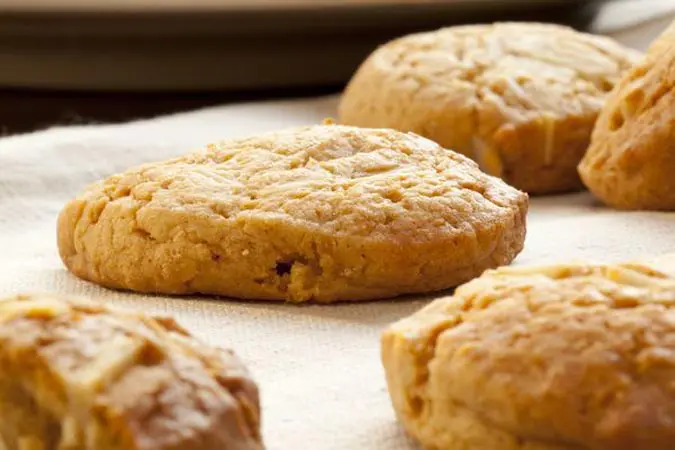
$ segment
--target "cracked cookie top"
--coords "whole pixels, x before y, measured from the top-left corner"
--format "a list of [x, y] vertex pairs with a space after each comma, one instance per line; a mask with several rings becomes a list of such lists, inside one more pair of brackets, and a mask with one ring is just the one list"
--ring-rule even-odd
[[294, 226], [321, 233], [362, 237], [374, 240], [419, 241], [434, 240], [438, 234], [466, 232], [469, 215], [489, 214], [510, 206], [524, 195], [479, 171], [474, 162], [456, 153], [446, 151], [436, 144], [418, 136], [385, 130], [369, 130], [331, 125], [294, 129], [250, 138], [225, 141], [184, 157], [161, 163], [147, 165], [110, 178], [90, 189], [84, 196], [93, 196], [108, 202], [133, 201], [137, 206], [135, 232], [148, 234], [155, 240], [167, 240], [174, 224], [157, 224], [149, 211], [179, 209], [235, 221], [252, 215], [287, 219]]
[[141, 166], [94, 184], [64, 208], [59, 218], [59, 248], [66, 265], [78, 275], [109, 286], [168, 293], [197, 292], [252, 298], [350, 300], [440, 289], [456, 285], [489, 268], [510, 262], [523, 246], [528, 196], [481, 172], [473, 161], [419, 136], [383, 129], [364, 129], [334, 125], [319, 125], [225, 141], [173, 160]]
[[[639, 55], [607, 38], [580, 33], [562, 26], [527, 23], [499, 23], [492, 25], [463, 26], [412, 35], [395, 40], [379, 48], [364, 62], [347, 87], [340, 106], [340, 120], [349, 125], [388, 127], [418, 133], [475, 159], [491, 174], [503, 177], [513, 185], [529, 192], [550, 190], [555, 191], [557, 187], [528, 185], [527, 176], [519, 176], [519, 165], [528, 166], [527, 158], [518, 158], [522, 150], [541, 167], [563, 165], [571, 171], [573, 180], [560, 180], [557, 189], [571, 186], [559, 184], [575, 181], [575, 167], [587, 145], [592, 126], [607, 94]], [[528, 140], [536, 142], [537, 151], [528, 147]], [[575, 157], [576, 161], [568, 167], [564, 160]]]
[[232, 352], [208, 347], [196, 340], [170, 319], [148, 317], [139, 313], [111, 308], [82, 299], [45, 295], [20, 295], [0, 299], [0, 399], [3, 421], [0, 425], [0, 443], [10, 450], [68, 448], [93, 450], [228, 449], [261, 450], [258, 390], [244, 366]]
[[429, 436], [422, 429], [438, 409], [433, 403], [452, 404], [491, 428], [515, 437], [518, 442], [546, 443], [555, 448], [604, 449], [669, 449], [675, 437], [675, 292], [675, 279], [651, 265], [578, 265], [498, 269], [458, 288], [454, 296], [439, 300], [389, 328], [384, 335], [385, 362], [394, 401], [402, 415], [421, 436]]

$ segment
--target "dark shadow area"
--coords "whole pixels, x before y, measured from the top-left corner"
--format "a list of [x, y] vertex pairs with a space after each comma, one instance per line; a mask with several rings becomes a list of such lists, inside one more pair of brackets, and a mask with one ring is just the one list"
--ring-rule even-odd
[[340, 91], [340, 86], [319, 86], [304, 88], [270, 89], [254, 91], [220, 92], [190, 92], [186, 93], [158, 92], [145, 93], [141, 92], [77, 92], [23, 89], [0, 89], [0, 128], [4, 135], [31, 131], [53, 125], [69, 125], [118, 122], [184, 111], [222, 104], [262, 100], [309, 97], [324, 95]]
[[422, 2], [414, 6], [399, 7], [384, 5], [361, 8], [353, 6], [323, 10], [285, 12], [282, 19], [272, 11], [208, 14], [58, 14], [54, 13], [4, 14], [0, 17], [0, 65], [6, 68], [0, 79], [0, 111], [0, 130], [5, 134], [24, 132], [56, 124], [73, 124], [123, 121], [226, 103], [323, 95], [340, 91], [363, 59], [377, 46], [397, 36], [451, 25], [512, 20], [562, 23], [584, 30], [592, 22], [598, 1], [502, 0], [474, 2], [458, 0], [451, 2]]

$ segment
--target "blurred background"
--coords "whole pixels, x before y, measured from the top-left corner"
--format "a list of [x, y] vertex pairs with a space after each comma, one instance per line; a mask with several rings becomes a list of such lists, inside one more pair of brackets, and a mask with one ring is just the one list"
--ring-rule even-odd
[[[599, 10], [607, 1], [572, 0], [43, 0], [0, 0], [0, 133], [7, 134], [30, 130], [54, 124], [119, 121], [228, 102], [317, 95], [338, 92], [361, 62], [376, 46], [396, 36], [455, 24], [489, 22], [497, 20], [528, 20], [563, 23], [585, 31], [596, 20]], [[646, 9], [660, 0], [639, 0]]]

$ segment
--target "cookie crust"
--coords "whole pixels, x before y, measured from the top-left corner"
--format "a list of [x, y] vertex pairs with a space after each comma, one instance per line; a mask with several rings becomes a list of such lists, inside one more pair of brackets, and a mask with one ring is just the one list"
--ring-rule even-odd
[[474, 450], [629, 450], [641, 448], [670, 450], [675, 434], [675, 394], [672, 382], [675, 370], [675, 279], [654, 266], [635, 264], [599, 266], [577, 264], [565, 266], [498, 269], [458, 288], [454, 296], [438, 300], [417, 313], [391, 326], [383, 335], [382, 356], [392, 400], [400, 421], [426, 448]]
[[463, 26], [407, 36], [393, 41], [376, 50], [361, 66], [345, 90], [340, 106], [340, 119], [343, 124], [370, 127], [386, 127], [417, 133], [471, 157], [480, 163], [482, 169], [531, 194], [547, 194], [578, 190], [583, 188], [576, 169], [588, 146], [592, 129], [607, 94], [637, 59], [639, 54], [607, 38], [577, 32], [563, 26], [529, 23], [501, 23], [492, 25]]
[[58, 221], [58, 244], [63, 261], [75, 275], [109, 287], [172, 294], [202, 293], [241, 298], [322, 302], [372, 299], [444, 289], [463, 283], [487, 269], [509, 263], [523, 247], [528, 196], [479, 171], [474, 162], [419, 136], [388, 130], [371, 130], [331, 125], [319, 125], [223, 142], [177, 159], [135, 168], [94, 185], [64, 207]]
[[675, 82], [675, 24], [654, 42], [644, 59], [628, 73], [609, 97], [595, 128], [590, 148], [579, 166], [579, 172], [585, 184], [594, 195], [608, 205], [619, 209], [642, 210], [675, 210], [675, 132], [674, 121], [675, 95], [671, 92]]
[[0, 444], [7, 450], [55, 449], [94, 450], [262, 450], [258, 391], [247, 370], [232, 352], [204, 346], [170, 319], [149, 317], [138, 313], [110, 308], [84, 299], [44, 294], [0, 298]]

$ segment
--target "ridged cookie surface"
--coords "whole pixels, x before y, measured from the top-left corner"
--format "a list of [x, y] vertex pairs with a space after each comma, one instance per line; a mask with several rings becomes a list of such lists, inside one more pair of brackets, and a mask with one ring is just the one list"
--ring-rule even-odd
[[261, 450], [259, 399], [257, 388], [242, 364], [231, 352], [208, 347], [197, 341], [170, 319], [156, 319], [137, 313], [110, 308], [81, 299], [48, 295], [21, 295], [0, 299], [0, 447], [4, 450]]
[[637, 59], [639, 54], [607, 38], [581, 33], [561, 26], [526, 23], [499, 23], [494, 25], [463, 26], [407, 36], [393, 41], [376, 50], [361, 66], [346, 89], [340, 105], [340, 119], [344, 124], [371, 127], [385, 127], [414, 132], [436, 141], [441, 145], [473, 157], [487, 173], [501, 177], [513, 186], [533, 194], [545, 194], [575, 190], [582, 187], [576, 168], [588, 146], [592, 129], [607, 94]]
[[383, 335], [382, 355], [390, 392], [398, 417], [410, 433], [428, 449], [477, 450], [672, 450], [675, 437], [675, 281], [672, 277], [675, 259], [671, 257], [669, 270], [641, 264], [609, 265], [578, 265], [497, 269], [457, 289], [454, 296], [438, 300], [417, 313], [391, 326]]
[[654, 42], [645, 58], [629, 72], [610, 96], [594, 131], [591, 146], [578, 169], [585, 184], [597, 197], [610, 206], [623, 209], [675, 210], [675, 113], [675, 95], [672, 90], [675, 85], [675, 24]]
[[392, 131], [321, 125], [226, 141], [177, 159], [136, 168], [93, 185], [64, 208], [58, 222], [59, 247], [63, 261], [76, 275], [109, 287], [170, 294], [203, 293], [243, 298], [306, 301], [362, 300], [443, 289], [461, 284], [489, 268], [509, 263], [523, 247], [528, 196], [481, 172], [474, 162], [419, 136]]

